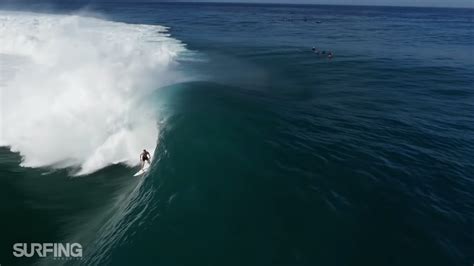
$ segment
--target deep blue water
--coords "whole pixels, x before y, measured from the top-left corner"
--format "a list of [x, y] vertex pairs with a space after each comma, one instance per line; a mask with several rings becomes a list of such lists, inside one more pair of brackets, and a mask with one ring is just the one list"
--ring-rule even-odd
[[[130, 179], [135, 170], [118, 165], [81, 178], [69, 178], [66, 170], [43, 176], [45, 169], [27, 169], [19, 167], [20, 156], [5, 149], [0, 151], [0, 201], [2, 237], [0, 255], [1, 265], [28, 264], [33, 260], [11, 258], [11, 244], [18, 241], [33, 242], [60, 241], [69, 235], [81, 235], [85, 253], [84, 260], [63, 262], [69, 264], [153, 265], [471, 265], [474, 261], [474, 57], [473, 10], [381, 7], [215, 4], [108, 4], [104, 3], [79, 8], [118, 22], [166, 25], [172, 37], [183, 42], [196, 59], [181, 61], [180, 70], [195, 78], [189, 82], [171, 85], [156, 92], [152, 99], [162, 112], [162, 124], [152, 172], [144, 179]], [[35, 5], [20, 8], [39, 12], [74, 13], [80, 6], [56, 4], [47, 6]], [[332, 59], [311, 52], [312, 46], [335, 53]], [[112, 206], [111, 199], [118, 199], [121, 206]], [[44, 264], [59, 263], [43, 259]]]

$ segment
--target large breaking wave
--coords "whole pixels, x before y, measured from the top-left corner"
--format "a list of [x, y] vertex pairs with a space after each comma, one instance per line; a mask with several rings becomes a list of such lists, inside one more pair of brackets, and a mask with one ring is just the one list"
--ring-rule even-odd
[[113, 22], [97, 18], [74, 15], [58, 15], [0, 11], [0, 97], [1, 103], [0, 144], [22, 154], [24, 167], [50, 166], [60, 168], [75, 166], [80, 168], [77, 174], [87, 174], [113, 163], [137, 164], [138, 155], [144, 147], [153, 151], [157, 144], [157, 115], [147, 98], [155, 89], [178, 81], [183, 78], [173, 68], [178, 57], [186, 49], [182, 43], [168, 36], [165, 26], [138, 25]]

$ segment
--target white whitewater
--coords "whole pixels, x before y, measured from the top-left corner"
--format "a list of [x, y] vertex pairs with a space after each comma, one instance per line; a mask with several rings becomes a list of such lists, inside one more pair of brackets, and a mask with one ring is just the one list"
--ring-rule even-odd
[[154, 90], [179, 81], [182, 77], [172, 70], [176, 60], [186, 49], [182, 43], [168, 36], [165, 27], [150, 25], [139, 25], [114, 22], [96, 18], [73, 15], [55, 15], [19, 12], [0, 11], [0, 144], [20, 153], [23, 159], [22, 166], [27, 167], [49, 166], [59, 168], [75, 166], [81, 168], [77, 174], [88, 174], [113, 163], [137, 164], [141, 150], [148, 148], [152, 154], [156, 146], [158, 132], [156, 112], [148, 98]]

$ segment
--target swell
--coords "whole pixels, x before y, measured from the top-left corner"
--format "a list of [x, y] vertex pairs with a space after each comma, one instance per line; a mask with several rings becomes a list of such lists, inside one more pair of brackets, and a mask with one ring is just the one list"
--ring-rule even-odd
[[[436, 135], [428, 135], [404, 120], [388, 117], [377, 119], [364, 118], [356, 112], [352, 115], [340, 115], [348, 109], [334, 106], [329, 113], [324, 105], [311, 113], [303, 106], [296, 107], [294, 102], [282, 102], [263, 93], [212, 83], [203, 82], [185, 84], [162, 90], [154, 101], [160, 101], [160, 114], [165, 115], [153, 168], [142, 187], [143, 193], [149, 195], [135, 211], [139, 218], [131, 212], [115, 230], [128, 232], [114, 242], [103, 261], [116, 265], [128, 265], [139, 260], [142, 264], [183, 265], [195, 265], [197, 260], [201, 265], [245, 265], [257, 262], [261, 265], [296, 264], [309, 265], [316, 261], [331, 265], [361, 263], [375, 250], [377, 254], [372, 261], [383, 261], [397, 250], [405, 255], [396, 262], [402, 264], [410, 263], [416, 254], [421, 254], [415, 261], [427, 260], [434, 265], [446, 265], [465, 260], [467, 252], [461, 243], [473, 241], [468, 237], [457, 237], [467, 227], [471, 210], [444, 192], [448, 186], [453, 194], [468, 193], [466, 189], [472, 182], [468, 178], [466, 170], [430, 151], [433, 147], [422, 147], [440, 138]], [[449, 181], [442, 175], [460, 177]], [[447, 231], [453, 225], [459, 229]]]

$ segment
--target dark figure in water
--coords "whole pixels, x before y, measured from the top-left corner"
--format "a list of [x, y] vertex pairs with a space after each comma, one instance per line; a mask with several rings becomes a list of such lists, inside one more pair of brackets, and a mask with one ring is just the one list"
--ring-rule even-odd
[[151, 156], [150, 154], [145, 148], [142, 153], [140, 155], [140, 160], [142, 165], [142, 169], [143, 167], [145, 163], [145, 162], [152, 163], [150, 162]]
[[332, 51], [329, 51], [328, 54], [328, 58], [331, 59], [332, 59], [334, 55], [333, 55]]

